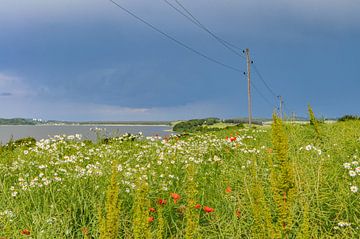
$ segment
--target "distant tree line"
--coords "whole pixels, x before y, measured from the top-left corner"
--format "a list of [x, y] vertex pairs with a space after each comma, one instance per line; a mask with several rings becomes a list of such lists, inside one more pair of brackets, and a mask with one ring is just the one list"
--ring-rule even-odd
[[33, 120], [21, 118], [6, 119], [0, 118], [0, 125], [34, 125], [37, 123], [33, 121]]
[[360, 117], [359, 116], [351, 115], [345, 115], [341, 117], [337, 120], [341, 122], [342, 121], [356, 120], [360, 120]]
[[194, 119], [186, 121], [180, 122], [174, 125], [173, 130], [173, 131], [180, 132], [187, 132], [198, 131], [200, 127], [213, 125], [213, 124], [221, 122], [221, 120], [217, 118], [207, 118], [203, 119]]
[[[233, 119], [226, 119], [222, 121], [225, 123], [241, 124], [248, 123], [248, 119], [242, 118], [235, 118]], [[258, 125], [262, 125], [263, 124], [262, 121], [258, 120], [252, 120], [252, 124]]]

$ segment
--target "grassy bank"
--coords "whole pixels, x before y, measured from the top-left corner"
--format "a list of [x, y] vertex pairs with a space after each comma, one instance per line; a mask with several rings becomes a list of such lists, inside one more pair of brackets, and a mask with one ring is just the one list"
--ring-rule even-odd
[[0, 238], [114, 238], [114, 234], [119, 238], [301, 238], [360, 238], [360, 205], [358, 188], [360, 184], [360, 123], [356, 121], [341, 122], [330, 124], [320, 124], [316, 131], [312, 125], [283, 124], [278, 120], [276, 126], [255, 128], [232, 128], [187, 136], [176, 136], [166, 139], [125, 137], [96, 144], [81, 141], [78, 136], [61, 136], [35, 143], [31, 142], [9, 148], [0, 147]]

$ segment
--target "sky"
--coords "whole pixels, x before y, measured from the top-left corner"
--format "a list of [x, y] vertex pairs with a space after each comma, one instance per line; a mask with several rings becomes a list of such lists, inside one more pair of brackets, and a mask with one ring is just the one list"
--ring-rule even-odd
[[[77, 121], [98, 120], [120, 121], [139, 120], [172, 120], [211, 117], [230, 118], [247, 116], [247, 96], [246, 61], [241, 49], [249, 48], [252, 62], [251, 70], [253, 117], [270, 117], [279, 103], [276, 96], [281, 95], [284, 101], [284, 110], [287, 115], [307, 116], [307, 104], [312, 106], [316, 116], [328, 118], [339, 117], [346, 114], [360, 114], [359, 94], [360, 84], [360, 2], [356, 0], [304, 0], [300, 1], [278, 0], [177, 0], [208, 29], [217, 36], [236, 46], [237, 54], [222, 45], [208, 33], [195, 25], [168, 5], [165, 0], [115, 0], [119, 4], [178, 41], [215, 60], [236, 69], [236, 71], [210, 61], [173, 41], [133, 17], [108, 0], [66, 0], [56, 1], [34, 0], [2, 0], [0, 11], [0, 118], [21, 117]], [[175, 0], [166, 0], [180, 9]]]

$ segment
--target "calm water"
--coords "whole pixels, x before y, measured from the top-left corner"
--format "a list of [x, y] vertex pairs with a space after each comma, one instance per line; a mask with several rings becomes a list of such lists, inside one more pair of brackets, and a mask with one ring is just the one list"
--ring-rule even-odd
[[16, 139], [27, 137], [32, 137], [38, 140], [64, 134], [68, 135], [81, 134], [84, 139], [96, 140], [96, 133], [92, 130], [89, 129], [100, 128], [104, 130], [100, 131], [101, 135], [113, 136], [117, 136], [126, 133], [130, 133], [134, 134], [142, 132], [144, 136], [152, 136], [157, 135], [164, 136], [172, 133], [168, 131], [172, 128], [168, 126], [125, 126], [103, 125], [79, 126], [71, 126], [67, 125], [57, 126], [51, 125], [31, 126], [26, 125], [22, 126], [0, 126], [0, 140], [3, 144], [8, 142], [11, 138]]

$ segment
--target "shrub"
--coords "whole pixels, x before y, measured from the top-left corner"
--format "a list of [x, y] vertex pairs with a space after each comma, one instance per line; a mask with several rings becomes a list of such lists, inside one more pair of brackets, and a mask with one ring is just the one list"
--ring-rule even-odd
[[360, 117], [359, 116], [351, 115], [345, 115], [341, 117], [336, 121], [342, 122], [352, 120], [360, 120]]
[[180, 132], [191, 132], [202, 126], [207, 125], [212, 125], [221, 121], [217, 118], [207, 118], [205, 119], [194, 119], [178, 123], [173, 127], [173, 131]]

